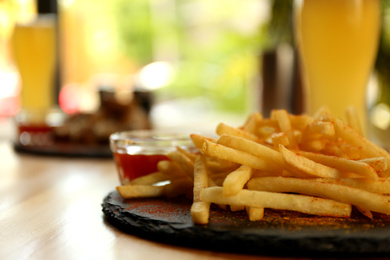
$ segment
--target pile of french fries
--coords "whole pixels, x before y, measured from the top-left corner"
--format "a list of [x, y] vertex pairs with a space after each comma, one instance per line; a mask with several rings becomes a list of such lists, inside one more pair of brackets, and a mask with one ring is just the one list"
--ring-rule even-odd
[[245, 210], [251, 222], [263, 219], [265, 208], [293, 211], [314, 215], [338, 217], [350, 217], [353, 206], [365, 216], [372, 219], [374, 212], [390, 215], [390, 154], [386, 151], [363, 136], [355, 110], [351, 108], [346, 111], [347, 118], [345, 122], [334, 116], [324, 107], [313, 116], [288, 114], [286, 110], [273, 110], [269, 118], [265, 118], [259, 113], [252, 113], [241, 127], [234, 127], [221, 123], [216, 127], [217, 139], [195, 134], [190, 135], [194, 144], [200, 151], [196, 153], [190, 153], [178, 147], [176, 151], [169, 154], [169, 161], [159, 161], [158, 172], [133, 180], [129, 185], [117, 187], [117, 191], [124, 199], [165, 196], [171, 198], [184, 195], [192, 199], [191, 215], [194, 223], [205, 224], [209, 223], [210, 204], [215, 204], [222, 209], [234, 211]]

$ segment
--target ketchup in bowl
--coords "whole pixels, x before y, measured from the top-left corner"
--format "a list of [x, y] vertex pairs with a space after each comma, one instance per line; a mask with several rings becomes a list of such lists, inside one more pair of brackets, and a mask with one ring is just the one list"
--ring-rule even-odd
[[175, 133], [153, 130], [137, 130], [135, 131], [127, 131], [115, 133], [110, 136], [110, 146], [113, 153], [120, 181], [122, 185], [127, 185], [130, 181], [139, 177], [147, 175], [157, 171], [157, 165], [160, 160], [170, 160], [166, 155], [170, 152], [175, 151], [177, 146], [190, 151], [195, 149], [189, 134]]
[[158, 154], [154, 155], [142, 155], [144, 154], [135, 155], [116, 153], [114, 153], [114, 157], [118, 173], [122, 184], [126, 184], [130, 182], [130, 181], [139, 177], [144, 176], [157, 171], [157, 165], [159, 161], [164, 160], [169, 160], [167, 156]]

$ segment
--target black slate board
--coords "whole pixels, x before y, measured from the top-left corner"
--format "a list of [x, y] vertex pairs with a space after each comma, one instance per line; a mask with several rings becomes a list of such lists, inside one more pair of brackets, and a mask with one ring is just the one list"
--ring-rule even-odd
[[102, 204], [103, 211], [108, 221], [123, 231], [156, 241], [183, 246], [218, 251], [261, 255], [286, 256], [356, 257], [379, 257], [390, 256], [390, 217], [383, 215], [375, 215], [373, 220], [363, 217], [355, 211], [351, 218], [339, 218], [317, 217], [292, 212], [271, 210], [266, 210], [264, 220], [253, 222], [249, 221], [245, 212], [233, 212], [222, 210], [217, 207], [212, 207], [210, 213], [210, 223], [206, 225], [193, 225], [190, 213], [191, 201], [184, 198], [171, 199], [161, 198], [125, 200], [121, 198], [117, 192], [113, 191], [107, 195]]

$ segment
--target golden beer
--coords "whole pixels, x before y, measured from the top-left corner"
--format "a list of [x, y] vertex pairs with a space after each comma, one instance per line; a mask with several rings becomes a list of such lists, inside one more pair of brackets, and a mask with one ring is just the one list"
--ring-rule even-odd
[[25, 24], [16, 24], [13, 33], [11, 41], [13, 52], [13, 56], [22, 80], [21, 103], [22, 110], [29, 114], [30, 120], [35, 121], [29, 123], [42, 123], [46, 114], [54, 106], [54, 82], [56, 58], [56, 29], [54, 16], [50, 15], [45, 15]]
[[381, 23], [381, 5], [379, 0], [303, 0], [296, 1], [295, 12], [295, 33], [304, 73], [308, 87], [306, 107], [307, 113], [314, 114], [322, 106], [328, 106], [337, 117], [344, 117], [345, 108], [349, 106], [355, 106], [363, 121], [365, 120], [365, 99], [366, 87], [376, 57]]

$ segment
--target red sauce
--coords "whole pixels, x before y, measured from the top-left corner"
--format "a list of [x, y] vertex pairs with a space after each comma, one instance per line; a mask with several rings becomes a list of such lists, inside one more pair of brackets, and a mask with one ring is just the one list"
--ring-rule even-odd
[[51, 135], [52, 127], [49, 126], [45, 124], [21, 124], [19, 125], [18, 126], [18, 137], [19, 141], [22, 145], [29, 146], [29, 145], [36, 146], [48, 145], [52, 144], [52, 140]]
[[144, 176], [157, 171], [157, 163], [162, 160], [170, 160], [167, 156], [159, 154], [153, 155], [132, 155], [126, 154], [114, 153], [114, 157], [117, 167], [119, 174], [120, 179], [122, 184], [125, 184], [129, 181], [135, 179], [139, 177]]
[[45, 124], [24, 124], [18, 126], [19, 133], [27, 132], [32, 133], [45, 133], [50, 132], [52, 128], [49, 126]]

